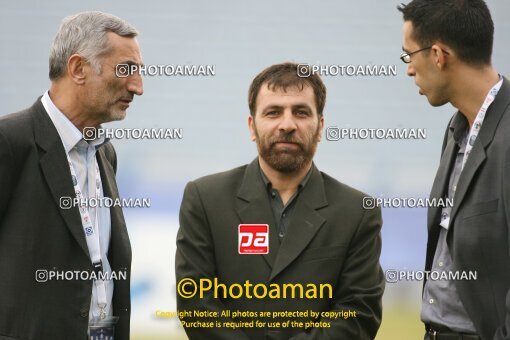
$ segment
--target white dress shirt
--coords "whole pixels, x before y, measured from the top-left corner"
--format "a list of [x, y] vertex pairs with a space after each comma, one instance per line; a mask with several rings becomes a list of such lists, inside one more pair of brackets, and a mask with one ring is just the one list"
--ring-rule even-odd
[[[48, 91], [42, 96], [41, 100], [62, 141], [65, 150], [73, 164], [82, 193], [85, 198], [95, 197], [95, 166], [96, 152], [99, 147], [106, 142], [104, 136], [95, 140], [86, 142], [83, 138], [82, 134], [60, 110], [55, 105], [52, 101]], [[93, 225], [95, 225], [96, 209], [99, 209], [97, 213], [97, 222], [102, 263], [104, 272], [108, 275], [111, 273], [111, 267], [108, 260], [108, 247], [110, 242], [111, 230], [111, 222], [110, 209], [107, 207], [89, 207], [89, 212]], [[105, 280], [107, 302], [106, 311], [107, 316], [112, 316], [112, 300], [114, 285], [113, 280]], [[96, 286], [93, 284], [89, 318], [89, 324], [93, 317], [98, 318], [100, 311], [97, 300]], [[100, 198], [104, 197], [101, 189]]]

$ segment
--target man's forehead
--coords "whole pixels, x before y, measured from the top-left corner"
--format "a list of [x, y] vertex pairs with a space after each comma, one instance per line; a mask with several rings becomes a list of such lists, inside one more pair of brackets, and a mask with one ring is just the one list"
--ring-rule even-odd
[[141, 58], [140, 49], [136, 37], [124, 37], [112, 32], [107, 32], [108, 43], [111, 50], [109, 54], [116, 57], [121, 58], [138, 59], [141, 63]]
[[299, 85], [291, 86], [285, 88], [269, 86], [268, 84], [264, 84], [260, 89], [257, 101], [265, 99], [276, 99], [280, 98], [283, 99], [302, 98], [308, 98], [313, 100], [314, 94], [313, 90], [310, 86], [306, 85], [302, 86]]
[[414, 39], [414, 30], [413, 23], [410, 21], [405, 21], [404, 24], [404, 41], [402, 45], [402, 49], [405, 50], [418, 44]]
[[404, 43], [416, 43], [414, 39], [414, 27], [411, 21], [405, 21], [403, 26], [404, 36]]
[[315, 99], [313, 89], [309, 86], [300, 87], [294, 86], [283, 88], [272, 88], [264, 84], [261, 88], [257, 97], [257, 108], [260, 110], [266, 110], [267, 108], [278, 107], [309, 107], [315, 111]]

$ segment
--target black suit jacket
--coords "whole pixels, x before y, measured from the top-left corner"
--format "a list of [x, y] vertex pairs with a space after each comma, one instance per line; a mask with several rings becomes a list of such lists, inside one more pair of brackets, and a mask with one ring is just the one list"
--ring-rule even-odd
[[[60, 208], [60, 197], [75, 197], [71, 176], [64, 148], [57, 131], [39, 99], [32, 107], [20, 112], [0, 117], [0, 274], [0, 339], [52, 339], [86, 339], [89, 309], [91, 300], [92, 282], [79, 280], [67, 281], [52, 280], [44, 283], [36, 281], [36, 270], [91, 271], [92, 267], [78, 209], [74, 208], [67, 210]], [[130, 280], [131, 250], [122, 210], [117, 207], [111, 207], [111, 239], [108, 256], [113, 271], [126, 271], [127, 279], [114, 282], [113, 314], [120, 317], [116, 330], [116, 339], [129, 339], [130, 299]], [[108, 143], [98, 150], [97, 155], [105, 196], [115, 198], [119, 196], [115, 180], [116, 156], [112, 145]]]
[[[307, 284], [330, 283], [333, 288], [333, 299], [216, 299], [209, 293], [202, 298], [185, 299], [177, 295], [178, 310], [302, 311], [306, 310], [323, 311], [356, 311], [356, 318], [329, 320], [323, 317], [319, 320], [331, 322], [331, 328], [293, 329], [256, 328], [236, 330], [187, 328], [186, 332], [191, 339], [370, 339], [375, 336], [381, 321], [381, 298], [384, 288], [384, 281], [379, 262], [381, 247], [380, 231], [381, 223], [380, 209], [366, 210], [362, 208], [363, 194], [335, 180], [314, 167], [308, 182], [299, 195], [287, 234], [280, 245], [277, 230], [267, 192], [262, 180], [257, 159], [250, 164], [230, 171], [205, 177], [189, 183], [185, 190], [180, 212], [180, 227], [177, 238], [176, 267], [177, 282], [184, 278], [218, 278], [219, 283], [230, 284], [237, 283], [244, 284], [247, 279], [254, 285], [259, 283], [272, 284], [296, 283]], [[269, 224], [269, 255], [238, 255], [238, 225], [242, 223]]]
[[[457, 184], [447, 237], [447, 243], [452, 257], [454, 270], [477, 271], [477, 280], [454, 281], [460, 298], [479, 335], [485, 340], [493, 340], [510, 339], [510, 148], [510, 84], [506, 78], [497, 96], [487, 112], [484, 122]], [[441, 162], [431, 192], [431, 198], [445, 197], [448, 188], [449, 178], [458, 150], [459, 149], [447, 127], [444, 141]], [[427, 247], [426, 270], [431, 269], [439, 234], [441, 208], [431, 208], [428, 212], [428, 227], [429, 235]], [[459, 111], [452, 119], [465, 119]]]

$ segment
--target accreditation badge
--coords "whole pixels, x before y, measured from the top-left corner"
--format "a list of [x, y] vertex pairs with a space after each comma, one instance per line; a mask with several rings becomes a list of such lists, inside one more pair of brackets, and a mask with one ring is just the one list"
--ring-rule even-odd
[[88, 332], [89, 336], [88, 340], [114, 340], [114, 325], [118, 322], [119, 317], [115, 316], [105, 317], [104, 319], [98, 318], [94, 318], [89, 325]]

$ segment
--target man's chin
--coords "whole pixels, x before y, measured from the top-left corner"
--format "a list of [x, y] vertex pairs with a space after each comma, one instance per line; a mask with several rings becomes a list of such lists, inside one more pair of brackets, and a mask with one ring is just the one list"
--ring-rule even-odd
[[284, 152], [280, 152], [273, 155], [267, 159], [265, 159], [269, 166], [275, 170], [282, 173], [290, 174], [298, 171], [302, 169], [305, 162], [302, 155], [296, 155], [292, 153]]
[[117, 110], [113, 112], [111, 112], [108, 116], [109, 121], [119, 121], [124, 119], [127, 113], [127, 111], [125, 110]]
[[273, 169], [281, 173], [287, 174], [291, 174], [297, 172], [301, 167], [294, 163], [282, 163], [281, 162], [277, 163], [269, 164]]
[[441, 100], [436, 99], [438, 98], [433, 98], [427, 97], [427, 99], [430, 105], [434, 107], [439, 107], [445, 105], [449, 101]]

